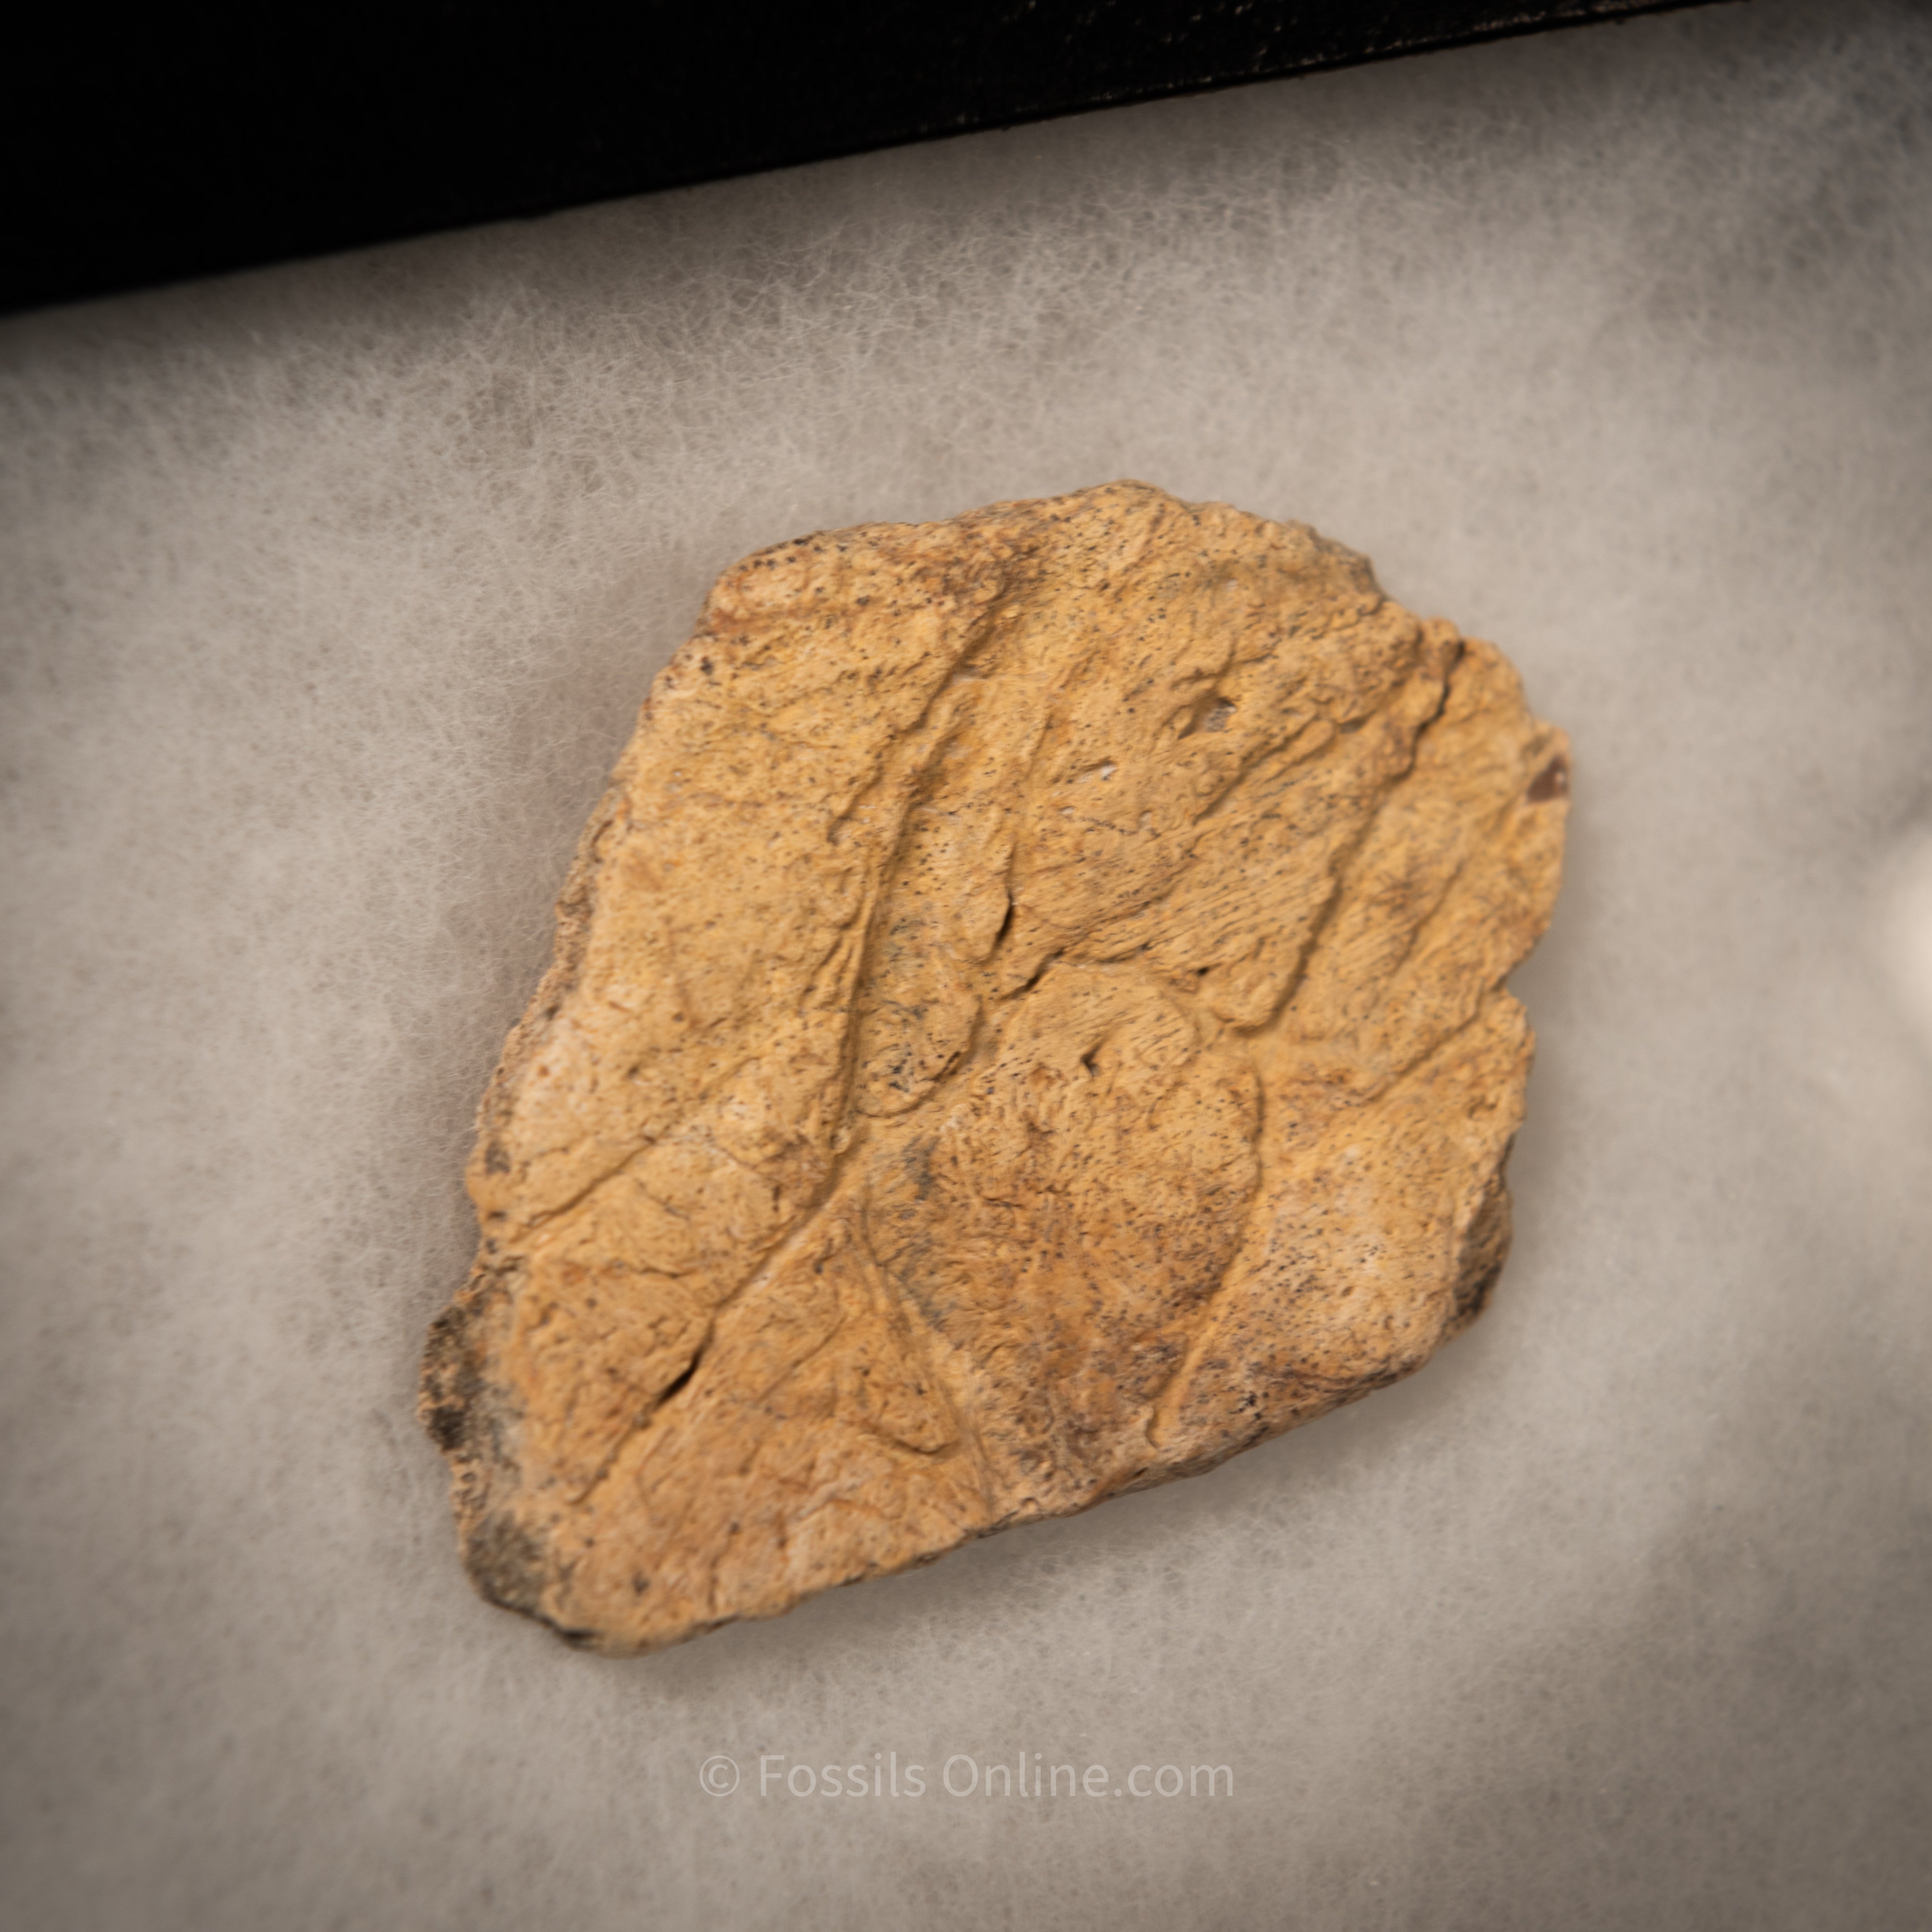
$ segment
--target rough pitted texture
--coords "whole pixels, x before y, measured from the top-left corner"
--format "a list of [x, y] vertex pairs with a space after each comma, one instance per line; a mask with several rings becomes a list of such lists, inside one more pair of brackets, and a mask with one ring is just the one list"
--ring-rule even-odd
[[484, 1594], [608, 1653], [655, 1649], [738, 1617], [774, 1616], [825, 1587], [927, 1561], [969, 1538], [1205, 1468], [1412, 1371], [1480, 1309], [1508, 1246], [1504, 1163], [1520, 1118], [1532, 1036], [1503, 980], [1545, 928], [1557, 887], [1569, 767], [1563, 735], [1532, 718], [1501, 654], [1385, 600], [1364, 560], [1311, 532], [1125, 483], [924, 526], [875, 526], [796, 540], [733, 568], [653, 688], [561, 897], [556, 956], [488, 1090], [469, 1180], [483, 1235], [472, 1278], [435, 1326], [425, 1370], [424, 1420], [452, 1460], [467, 1564]]

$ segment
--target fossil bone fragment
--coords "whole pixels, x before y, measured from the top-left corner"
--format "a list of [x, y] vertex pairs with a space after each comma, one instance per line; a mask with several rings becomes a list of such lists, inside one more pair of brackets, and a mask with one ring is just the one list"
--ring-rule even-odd
[[1480, 1310], [1508, 1246], [1504, 1163], [1520, 1118], [1532, 1036], [1503, 980], [1545, 928], [1557, 887], [1569, 770], [1563, 734], [1532, 718], [1501, 653], [1387, 601], [1363, 559], [1310, 531], [1123, 483], [922, 526], [873, 526], [802, 538], [746, 560], [719, 579], [694, 635], [658, 676], [562, 893], [556, 956], [488, 1090], [469, 1178], [483, 1238], [472, 1276], [432, 1330], [422, 1412], [454, 1468], [454, 1503], [470, 1573], [484, 1594], [608, 1654], [654, 1650], [738, 1618], [775, 1616], [824, 1588], [926, 1562], [971, 1538], [1191, 1473], [1407, 1374]]

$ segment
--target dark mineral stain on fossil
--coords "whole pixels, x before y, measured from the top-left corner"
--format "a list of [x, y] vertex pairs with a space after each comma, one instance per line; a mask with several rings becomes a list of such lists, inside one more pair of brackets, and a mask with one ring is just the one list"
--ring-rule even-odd
[[1531, 803], [1540, 803], [1567, 797], [1569, 792], [1569, 768], [1567, 759], [1559, 757], [1551, 759], [1532, 782], [1527, 796]]

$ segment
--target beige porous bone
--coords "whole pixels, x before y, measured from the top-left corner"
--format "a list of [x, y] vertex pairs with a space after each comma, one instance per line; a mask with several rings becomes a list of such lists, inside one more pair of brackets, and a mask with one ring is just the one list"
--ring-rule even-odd
[[878, 525], [804, 538], [744, 560], [718, 580], [694, 635], [657, 677], [560, 900], [556, 956], [488, 1088], [469, 1178], [482, 1234], [472, 1276], [434, 1326], [424, 1373], [424, 1419], [451, 1461], [466, 1564], [482, 1592], [605, 1653], [645, 1652], [941, 1554], [970, 1538], [1192, 1472], [1407, 1374], [1480, 1310], [1508, 1246], [1504, 1162], [1520, 1120], [1532, 1037], [1503, 980], [1546, 927], [1557, 889], [1569, 770], [1563, 734], [1532, 717], [1501, 653], [1387, 600], [1364, 559], [1312, 532], [1127, 482], [919, 526]]

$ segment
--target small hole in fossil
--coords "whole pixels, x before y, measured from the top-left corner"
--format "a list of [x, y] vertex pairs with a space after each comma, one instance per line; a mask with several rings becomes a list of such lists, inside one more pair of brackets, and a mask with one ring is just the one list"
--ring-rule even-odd
[[1218, 694], [1211, 694], [1199, 701], [1178, 735], [1185, 737], [1199, 731], [1220, 732], [1225, 730], [1236, 708], [1232, 700]]

